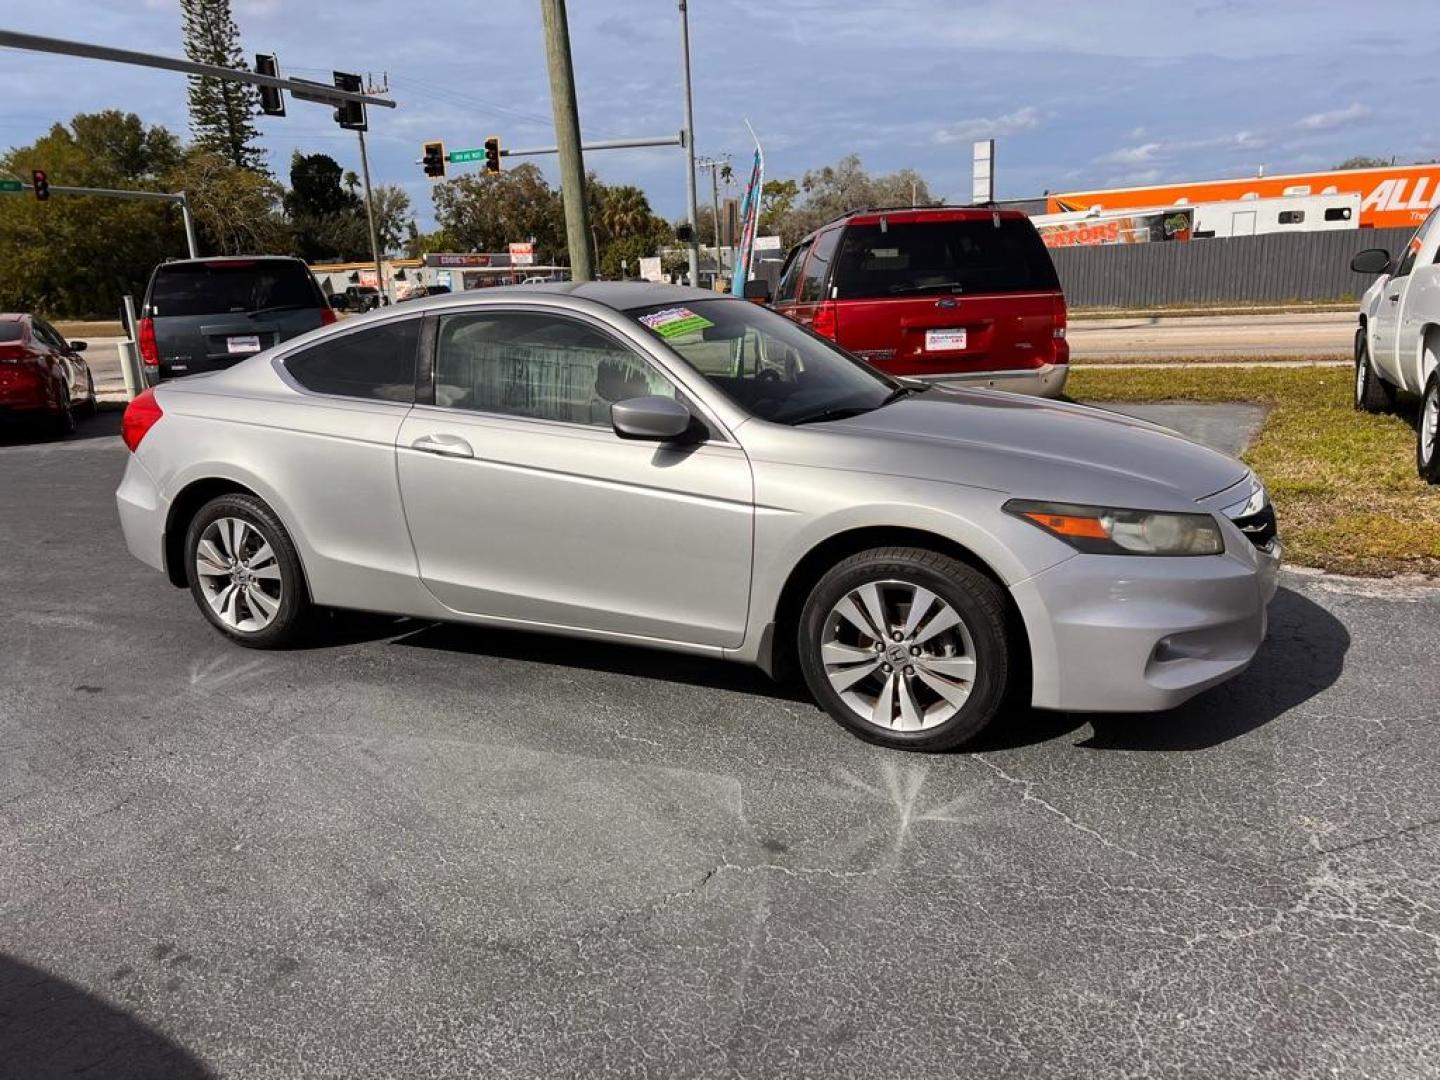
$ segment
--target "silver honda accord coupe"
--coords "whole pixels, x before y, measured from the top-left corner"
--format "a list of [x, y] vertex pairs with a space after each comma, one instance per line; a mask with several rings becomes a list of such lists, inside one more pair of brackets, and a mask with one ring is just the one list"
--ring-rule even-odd
[[1246, 466], [1156, 426], [1088, 408], [989, 391], [948, 389], [889, 378], [785, 318], [749, 302], [695, 290], [624, 282], [492, 289], [419, 301], [312, 332], [218, 372], [166, 383], [137, 397], [124, 415], [123, 436], [132, 453], [116, 498], [129, 550], [192, 594], [203, 617], [236, 644], [270, 649], [297, 641], [318, 607], [349, 608], [630, 643], [757, 664], [774, 675], [797, 666], [818, 703], [858, 736], [893, 747], [934, 750], [960, 745], [1015, 705], [1082, 711], [1165, 710], [1245, 669], [1262, 641], [1281, 554], [1266, 490]]

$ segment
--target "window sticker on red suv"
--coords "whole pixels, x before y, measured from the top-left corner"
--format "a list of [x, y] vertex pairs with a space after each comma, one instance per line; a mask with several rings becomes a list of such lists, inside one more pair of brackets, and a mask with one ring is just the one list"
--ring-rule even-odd
[[641, 321], [645, 326], [666, 339], [678, 337], [701, 331], [715, 324], [685, 307], [663, 309], [641, 317]]

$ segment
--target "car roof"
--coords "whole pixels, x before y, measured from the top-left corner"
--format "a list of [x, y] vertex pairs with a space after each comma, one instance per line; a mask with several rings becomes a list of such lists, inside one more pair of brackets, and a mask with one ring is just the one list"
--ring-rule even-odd
[[694, 288], [636, 281], [591, 281], [502, 286], [437, 295], [416, 303], [416, 307], [440, 309], [472, 303], [479, 299], [556, 296], [588, 301], [619, 311], [625, 311], [665, 304], [678, 304], [727, 299], [743, 302], [729, 294]]
[[0, 321], [24, 321], [30, 317], [27, 313], [0, 313]]
[[233, 263], [253, 263], [259, 261], [283, 261], [307, 265], [300, 259], [292, 256], [257, 254], [255, 255], [224, 255], [166, 260], [158, 265], [157, 269], [202, 265]]
[[982, 205], [943, 205], [924, 207], [905, 206], [861, 208], [849, 211], [826, 222], [802, 238], [803, 242], [830, 228], [850, 224], [877, 224], [882, 217], [888, 220], [929, 222], [975, 220], [982, 220], [994, 216], [1004, 220], [1023, 219], [1027, 217], [1022, 211]]

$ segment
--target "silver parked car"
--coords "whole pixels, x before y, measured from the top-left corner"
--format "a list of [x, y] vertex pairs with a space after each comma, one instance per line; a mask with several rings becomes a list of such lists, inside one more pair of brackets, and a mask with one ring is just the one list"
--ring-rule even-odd
[[891, 380], [784, 317], [742, 300], [665, 286], [589, 283], [506, 288], [421, 300], [308, 334], [224, 370], [147, 390], [126, 412], [123, 435], [133, 453], [116, 497], [129, 550], [193, 594], [204, 617], [237, 644], [272, 648], [294, 641], [317, 605], [576, 635], [752, 662], [773, 673], [794, 661], [829, 714], [861, 737], [896, 747], [940, 750], [973, 737], [1023, 691], [1041, 709], [1142, 711], [1166, 709], [1244, 669], [1261, 643], [1280, 558], [1273, 512], [1259, 480], [1243, 465], [1158, 427], [1092, 409], [983, 390], [955, 390]]

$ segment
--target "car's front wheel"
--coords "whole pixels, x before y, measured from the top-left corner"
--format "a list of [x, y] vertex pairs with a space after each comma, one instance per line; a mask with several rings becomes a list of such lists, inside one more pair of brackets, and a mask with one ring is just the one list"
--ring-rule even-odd
[[190, 590], [203, 615], [226, 636], [237, 643], [252, 648], [279, 648], [295, 642], [308, 627], [312, 611], [297, 551], [282, 524], [266, 504], [254, 496], [236, 493], [220, 496], [207, 503], [192, 520], [186, 533], [185, 556]]
[[1440, 369], [1430, 376], [1423, 395], [1418, 426], [1416, 447], [1418, 472], [1421, 478], [1432, 484], [1440, 484]]
[[932, 751], [951, 749], [974, 737], [996, 717], [1005, 698], [1012, 665], [1003, 590], [992, 579], [965, 563], [939, 552], [892, 546], [858, 553], [837, 564], [816, 583], [801, 613], [797, 644], [800, 666], [812, 694], [834, 719], [864, 739], [896, 748]]
[[1362, 330], [1357, 332], [1355, 348], [1355, 406], [1357, 410], [1373, 413], [1388, 412], [1394, 408], [1395, 389], [1382, 380], [1375, 370], [1371, 361], [1366, 333]]

